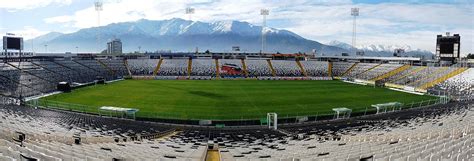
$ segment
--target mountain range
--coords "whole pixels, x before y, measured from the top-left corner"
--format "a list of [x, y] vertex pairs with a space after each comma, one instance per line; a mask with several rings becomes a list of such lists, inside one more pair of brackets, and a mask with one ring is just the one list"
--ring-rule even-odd
[[[57, 32], [52, 32], [26, 41], [25, 44], [34, 44], [35, 51], [41, 52], [47, 50], [43, 47], [47, 45], [48, 52], [74, 52], [78, 46], [80, 52], [95, 52], [104, 50], [106, 47], [106, 42], [114, 38], [119, 38], [122, 42], [124, 52], [142, 51], [156, 51], [163, 50], [180, 51], [184, 52], [193, 51], [197, 48], [201, 51], [209, 50], [212, 52], [222, 52], [231, 51], [232, 46], [239, 46], [242, 52], [259, 52], [261, 49], [261, 39], [262, 27], [245, 22], [239, 21], [219, 21], [210, 23], [197, 21], [192, 21], [176, 18], [166, 20], [149, 20], [143, 19], [131, 22], [114, 23], [109, 25], [82, 29], [72, 33], [65, 34]], [[342, 53], [350, 53], [351, 49], [351, 45], [336, 41], [326, 44], [304, 38], [290, 31], [268, 27], [265, 28], [266, 42], [266, 52], [294, 53], [299, 52], [311, 53], [315, 49], [318, 54], [333, 55], [339, 55]], [[367, 55], [372, 55], [387, 56], [392, 55], [393, 50], [389, 51], [382, 50], [378, 51], [367, 52]], [[101, 42], [99, 46], [98, 39]]]
[[432, 58], [433, 54], [429, 51], [419, 49], [415, 49], [412, 47], [408, 45], [398, 46], [400, 45], [372, 45], [374, 44], [368, 45], [361, 45], [356, 47], [356, 48], [351, 45], [350, 44], [335, 40], [332, 41], [326, 44], [328, 45], [338, 47], [345, 49], [349, 51], [357, 50], [358, 51], [363, 51], [365, 55], [370, 56], [393, 56], [394, 51], [397, 49], [402, 49], [406, 52], [401, 56], [420, 57], [430, 59]]

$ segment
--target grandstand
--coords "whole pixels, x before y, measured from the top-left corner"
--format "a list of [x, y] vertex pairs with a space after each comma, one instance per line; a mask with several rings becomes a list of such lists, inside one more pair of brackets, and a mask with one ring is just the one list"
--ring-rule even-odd
[[246, 63], [247, 68], [249, 75], [249, 77], [268, 77], [273, 76], [272, 70], [273, 71], [275, 70], [270, 67], [270, 61], [262, 60], [247, 60]]
[[[473, 116], [472, 105], [463, 103], [449, 109], [453, 104], [440, 105], [428, 108], [353, 119], [351, 125], [340, 121], [333, 121], [320, 124], [285, 125], [278, 131], [255, 127], [247, 127], [228, 129], [222, 129], [191, 127], [179, 127], [167, 125], [101, 117], [8, 105], [2, 105], [1, 120], [2, 132], [0, 136], [0, 157], [4, 160], [35, 158], [43, 160], [78, 160], [82, 159], [93, 160], [111, 160], [115, 159], [130, 160], [164, 159], [201, 160], [206, 157], [208, 149], [217, 149], [222, 160], [239, 160], [260, 159], [267, 160], [320, 159], [343, 159], [358, 160], [363, 158], [386, 159], [433, 159], [467, 160], [472, 159], [473, 145], [472, 134]], [[20, 133], [25, 135], [24, 140], [16, 139]], [[81, 138], [81, 142], [76, 142], [77, 138]], [[12, 124], [12, 120], [17, 123]]]
[[452, 96], [458, 99], [471, 99], [468, 97], [472, 97], [473, 95], [474, 88], [474, 84], [470, 83], [474, 81], [474, 71], [471, 67], [464, 72], [448, 79], [436, 85], [435, 86], [432, 90], [434, 90], [434, 92], [443, 91], [448, 93]]
[[[223, 160], [227, 161], [256, 160], [473, 160], [473, 137], [474, 115], [473, 100], [474, 72], [471, 68], [456, 66], [416, 66], [402, 63], [329, 61], [292, 59], [286, 60], [262, 59], [223, 59], [190, 57], [182, 58], [127, 58], [116, 57], [89, 59], [58, 59], [30, 58], [23, 61], [5, 59], [0, 65], [0, 160], [194, 160]], [[134, 82], [123, 79], [132, 79], [155, 82], [165, 79], [172, 84], [152, 84], [144, 88], [142, 93], [157, 92], [150, 89], [159, 88], [163, 96], [169, 92], [184, 91], [198, 96], [188, 99], [189, 105], [204, 102], [219, 103], [202, 109], [188, 109], [194, 113], [203, 112], [216, 112], [210, 109], [221, 107], [220, 116], [228, 116], [217, 120], [210, 118], [191, 119], [185, 112], [171, 120], [145, 111], [153, 118], [140, 116], [137, 120], [98, 115], [97, 108], [70, 102], [55, 102], [41, 105], [42, 99], [54, 96], [80, 96], [79, 91], [112, 89], [108, 96], [110, 101], [123, 103], [124, 107], [130, 103], [152, 104], [152, 99], [158, 99], [162, 105], [176, 104], [179, 98], [171, 96], [165, 100], [129, 91], [129, 99], [119, 97], [125, 92], [114, 89], [115, 81]], [[428, 100], [406, 102], [400, 109], [392, 107], [378, 114], [368, 109], [370, 105], [354, 103], [361, 107], [355, 109], [351, 117], [342, 119], [334, 117], [332, 113], [324, 115], [311, 113], [310, 108], [321, 108], [324, 104], [337, 105], [366, 96], [381, 95], [385, 93], [400, 97], [388, 98], [401, 102], [408, 98], [432, 98]], [[268, 128], [271, 119], [233, 119], [236, 106], [251, 99], [251, 93], [269, 97], [271, 101], [263, 99], [258, 100], [268, 105], [264, 108], [259, 104], [245, 104], [249, 114], [256, 114], [266, 109], [277, 109], [282, 106], [299, 114], [283, 117], [284, 110], [279, 111], [278, 129]], [[232, 90], [244, 93], [229, 102], [221, 103], [227, 97], [203, 90], [206, 86], [213, 90]], [[302, 103], [313, 101], [311, 97], [331, 96], [316, 107], [306, 106]], [[61, 82], [72, 84], [73, 92], [65, 93], [58, 91], [57, 86]], [[277, 96], [266, 92], [263, 88], [269, 85], [275, 85], [271, 92], [282, 92]], [[96, 85], [100, 77], [109, 82], [105, 85]], [[169, 106], [161, 106], [160, 112], [173, 111]], [[82, 93], [97, 98], [103, 98], [93, 93]], [[216, 79], [240, 79], [234, 80], [212, 81]], [[119, 113], [114, 116], [123, 116], [127, 113]], [[126, 84], [131, 88], [137, 88], [132, 84]], [[194, 84], [183, 84], [189, 82], [201, 82]]]

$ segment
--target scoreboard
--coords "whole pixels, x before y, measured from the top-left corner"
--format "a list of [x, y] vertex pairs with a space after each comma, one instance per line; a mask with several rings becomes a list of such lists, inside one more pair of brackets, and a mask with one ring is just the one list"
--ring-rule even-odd
[[459, 34], [450, 35], [449, 33], [446, 33], [446, 36], [441, 35], [437, 35], [436, 54], [437, 58], [442, 61], [453, 61], [460, 58], [460, 38]]
[[3, 49], [6, 50], [23, 50], [23, 38], [21, 37], [4, 36], [3, 36]]

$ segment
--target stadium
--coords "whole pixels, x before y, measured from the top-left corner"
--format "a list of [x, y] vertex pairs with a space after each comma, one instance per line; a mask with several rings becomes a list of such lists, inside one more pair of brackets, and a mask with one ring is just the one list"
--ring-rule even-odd
[[[141, 158], [140, 153], [153, 153], [156, 158], [199, 160], [213, 152], [224, 160], [234, 160], [267, 158], [289, 160], [314, 158], [359, 159], [369, 157], [379, 159], [396, 157], [401, 158], [470, 158], [472, 150], [472, 114], [471, 109], [473, 69], [459, 66], [439, 67], [418, 66], [405, 64], [306, 60], [239, 59], [186, 58], [130, 59], [117, 57], [113, 59], [96, 58], [85, 60], [79, 57], [68, 60], [64, 58], [31, 58], [26, 61], [16, 62], [12, 59], [1, 63], [2, 99], [2, 138], [15, 139], [11, 141], [3, 140], [2, 147], [11, 147], [2, 151], [2, 156], [19, 154], [29, 157], [53, 160], [58, 158], [91, 159], [122, 159]], [[62, 88], [64, 84], [70, 85], [69, 90]], [[413, 91], [407, 92], [410, 86]]]
[[[0, 52], [0, 161], [163, 161], [324, 161], [442, 161], [446, 160], [461, 161], [474, 160], [474, 65], [473, 61], [460, 56], [460, 34], [437, 35], [436, 52], [432, 59], [400, 55], [403, 49], [396, 49], [392, 56], [368, 56], [359, 51], [352, 51], [354, 56], [347, 53], [323, 54], [265, 52], [265, 27], [261, 27], [261, 52], [250, 52], [240, 51], [240, 46], [232, 46], [233, 52], [201, 52], [196, 48], [196, 52], [140, 52], [123, 54], [121, 40], [113, 36], [104, 52], [79, 52], [77, 45], [75, 53], [61, 51], [61, 53], [48, 52], [45, 44], [45, 53], [25, 52], [23, 37], [11, 33], [3, 37], [4, 52]], [[102, 11], [102, 1], [95, 1], [96, 12]], [[359, 16], [359, 8], [351, 8], [351, 16]], [[265, 22], [269, 10], [260, 10]], [[186, 8], [186, 14], [194, 13], [194, 8]]]

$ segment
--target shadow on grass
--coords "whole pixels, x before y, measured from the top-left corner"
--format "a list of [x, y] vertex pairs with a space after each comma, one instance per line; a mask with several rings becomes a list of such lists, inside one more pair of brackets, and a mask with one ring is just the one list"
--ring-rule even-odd
[[219, 94], [207, 92], [201, 91], [189, 91], [190, 94], [201, 96], [214, 99], [222, 99], [227, 97], [227, 96]]

